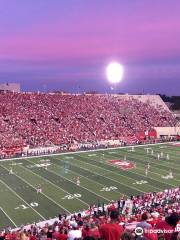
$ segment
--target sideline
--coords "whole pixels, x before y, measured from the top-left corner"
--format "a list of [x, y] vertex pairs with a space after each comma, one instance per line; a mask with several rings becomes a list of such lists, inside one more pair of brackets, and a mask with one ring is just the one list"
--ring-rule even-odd
[[107, 148], [103, 149], [104, 148], [98, 149], [84, 150], [71, 152], [55, 153], [49, 154], [45, 154], [30, 156], [25, 156], [13, 158], [1, 159], [0, 162], [7, 161], [19, 160], [24, 159], [34, 158], [38, 158], [52, 156], [66, 155], [71, 154], [77, 154], [82, 153], [93, 152], [106, 151], [118, 149], [123, 149], [135, 147], [136, 148], [146, 146], [162, 145], [171, 144], [176, 144], [180, 143], [177, 141], [173, 141], [175, 142], [170, 142], [156, 143], [148, 144], [136, 145], [124, 146]]

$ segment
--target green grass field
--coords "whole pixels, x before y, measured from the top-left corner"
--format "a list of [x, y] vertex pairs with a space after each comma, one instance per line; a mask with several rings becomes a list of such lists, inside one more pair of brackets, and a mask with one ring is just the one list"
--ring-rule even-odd
[[[54, 155], [54, 156], [30, 158], [8, 161], [0, 161], [0, 228], [6, 226], [10, 226], [14, 227], [40, 221], [58, 216], [59, 213], [69, 213], [78, 212], [79, 210], [88, 209], [89, 205], [95, 203], [106, 203], [112, 200], [117, 200], [122, 195], [137, 195], [144, 192], [155, 192], [170, 188], [180, 186], [180, 146], [171, 146], [170, 144], [156, 145], [136, 147], [133, 153], [130, 148], [112, 149], [106, 150]], [[136, 167], [128, 170], [124, 170], [107, 162], [111, 160], [123, 160], [126, 155], [126, 162], [136, 163]], [[154, 156], [151, 156], [151, 152], [147, 155], [146, 147], [153, 149], [155, 155], [158, 153], [163, 152], [165, 156], [169, 153], [170, 161], [164, 158], [159, 160]], [[174, 178], [172, 179], [165, 179], [161, 176], [167, 176], [169, 172], [171, 168]], [[36, 188], [40, 183], [43, 190], [41, 194], [37, 194]], [[147, 176], [145, 176], [145, 168], [150, 161], [150, 169]], [[47, 169], [43, 166], [45, 160], [50, 160]], [[75, 178], [80, 177], [80, 186], [77, 186]], [[8, 174], [11, 167], [14, 174]]]

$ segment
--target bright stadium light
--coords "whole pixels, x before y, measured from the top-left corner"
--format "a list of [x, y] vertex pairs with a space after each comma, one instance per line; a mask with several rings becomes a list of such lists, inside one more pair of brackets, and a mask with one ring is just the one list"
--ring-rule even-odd
[[122, 79], [123, 77], [124, 69], [122, 65], [116, 62], [114, 62], [110, 63], [107, 67], [106, 72], [108, 80], [110, 83], [115, 84], [119, 83]]

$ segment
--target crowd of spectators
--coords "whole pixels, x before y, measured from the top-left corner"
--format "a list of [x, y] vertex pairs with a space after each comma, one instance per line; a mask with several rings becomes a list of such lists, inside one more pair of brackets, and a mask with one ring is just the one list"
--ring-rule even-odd
[[166, 110], [161, 106], [154, 107], [148, 103], [144, 103], [136, 99], [131, 98], [127, 99], [120, 98], [112, 95], [88, 95], [84, 94], [78, 95], [54, 93], [0, 93], [0, 152], [5, 148], [20, 148], [26, 145], [33, 147], [48, 146], [65, 144], [66, 145], [73, 143], [94, 142], [104, 140], [111, 140], [131, 137], [135, 137], [138, 131], [142, 131], [149, 130], [154, 127], [176, 126], [176, 120], [170, 112]]
[[[54, 222], [52, 225], [46, 224], [40, 227], [37, 223], [28, 228], [26, 227], [22, 227], [16, 231], [12, 231], [8, 228], [1, 232], [1, 239], [12, 240], [52, 240], [50, 239], [59, 240], [75, 240], [79, 239], [88, 240], [95, 240], [99, 239], [110, 240], [159, 240], [180, 240], [180, 188], [176, 188], [157, 193], [148, 193], [126, 199], [122, 196], [119, 201], [110, 203], [109, 205], [93, 206], [87, 211], [75, 215], [67, 216], [65, 214], [59, 215], [59, 220]], [[140, 228], [142, 231], [140, 235], [136, 228]]]

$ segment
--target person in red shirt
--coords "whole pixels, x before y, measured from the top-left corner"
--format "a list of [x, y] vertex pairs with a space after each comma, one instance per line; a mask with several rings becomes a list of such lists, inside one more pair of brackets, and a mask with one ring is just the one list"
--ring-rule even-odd
[[117, 210], [112, 210], [114, 211], [111, 211], [110, 217], [111, 219], [109, 223], [105, 224], [100, 227], [100, 235], [102, 239], [107, 240], [119, 240], [121, 236], [124, 231], [123, 227], [118, 223], [119, 214]]
[[91, 224], [91, 237], [94, 237], [96, 239], [100, 239], [100, 234], [99, 229], [97, 225], [98, 224], [92, 223]]
[[165, 240], [171, 240], [171, 237], [175, 230], [175, 228], [177, 224], [180, 219], [180, 218], [179, 214], [175, 213], [172, 213], [172, 214], [166, 217], [165, 220], [163, 220], [158, 223], [157, 222], [156, 228], [158, 231], [162, 231], [163, 232], [158, 234], [161, 236], [163, 236]]
[[90, 226], [87, 222], [86, 226], [82, 229], [82, 235], [83, 239], [84, 237], [88, 237], [91, 236], [91, 231]]
[[67, 240], [67, 231], [65, 230], [61, 230], [59, 235], [58, 240]]

